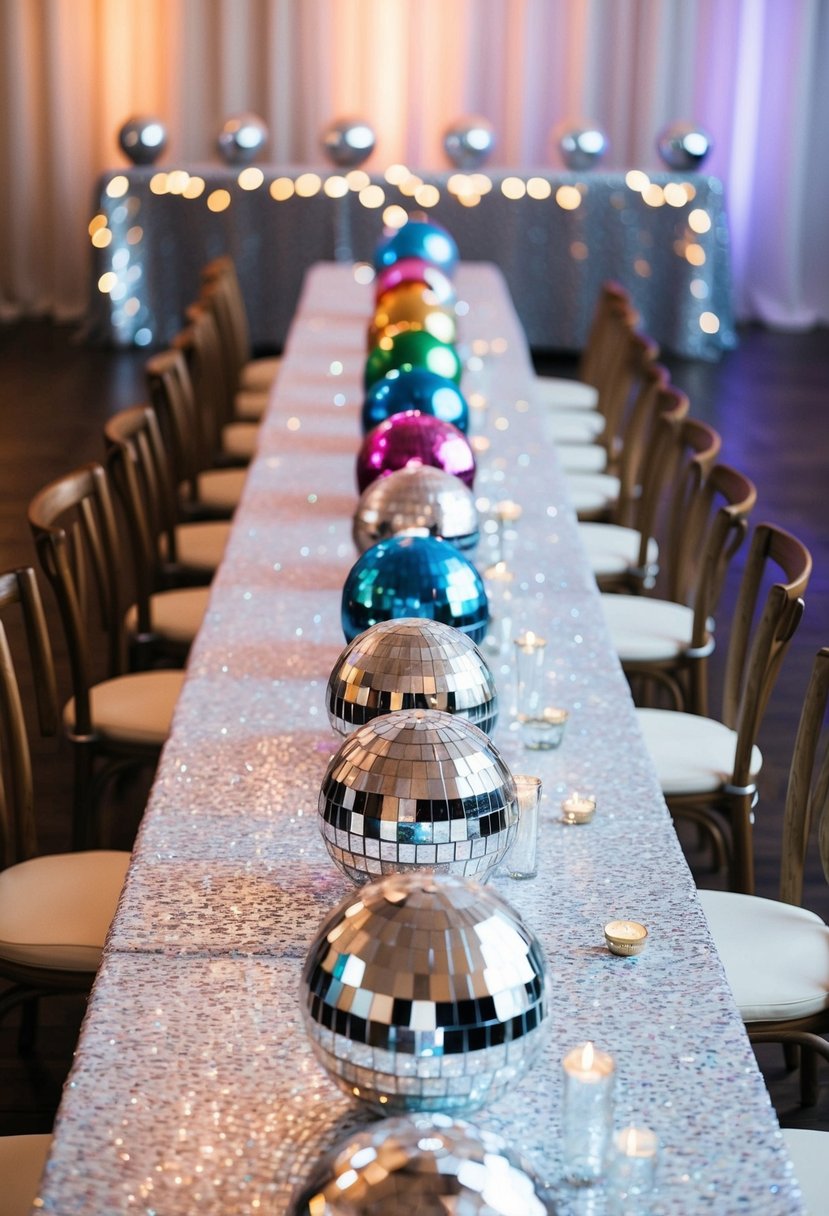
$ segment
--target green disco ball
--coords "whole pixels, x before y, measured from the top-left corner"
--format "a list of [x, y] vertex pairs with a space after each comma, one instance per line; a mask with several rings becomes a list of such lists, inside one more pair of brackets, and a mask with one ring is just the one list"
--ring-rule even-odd
[[369, 355], [365, 366], [364, 385], [366, 389], [395, 369], [404, 370], [422, 368], [460, 384], [462, 369], [461, 361], [454, 347], [443, 342], [424, 330], [407, 330], [392, 336], [384, 337]]

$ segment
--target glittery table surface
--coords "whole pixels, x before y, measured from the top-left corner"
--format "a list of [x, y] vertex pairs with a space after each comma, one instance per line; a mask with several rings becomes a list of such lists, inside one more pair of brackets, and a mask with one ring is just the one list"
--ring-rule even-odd
[[[328, 858], [317, 823], [317, 796], [327, 762], [343, 740], [329, 728], [324, 699], [327, 677], [343, 648], [339, 591], [356, 554], [350, 537], [365, 331], [372, 291], [346, 267], [324, 264], [310, 272], [227, 552], [198, 638], [63, 1099], [40, 1209], [58, 1213], [285, 1213], [292, 1188], [319, 1155], [372, 1115], [334, 1087], [315, 1061], [300, 1023], [298, 988], [302, 961], [321, 919], [351, 887]], [[524, 338], [499, 272], [485, 265], [464, 265], [458, 275], [459, 293], [470, 305], [462, 327], [465, 344], [485, 342], [482, 368], [468, 373], [464, 389], [489, 401], [475, 423], [492, 441], [480, 464], [476, 495], [519, 502], [523, 511], [509, 541], [515, 578], [513, 629], [531, 628], [546, 638], [545, 701], [571, 711], [560, 750], [528, 752], [513, 725], [511, 654], [490, 653], [502, 707], [494, 740], [513, 771], [540, 775], [543, 787], [539, 877], [530, 881], [492, 880], [543, 943], [552, 979], [551, 1035], [543, 1058], [512, 1092], [470, 1121], [498, 1132], [527, 1155], [565, 1212], [604, 1213], [603, 1191], [571, 1192], [560, 1183], [560, 1060], [569, 1048], [590, 1038], [615, 1057], [618, 1073], [617, 1125], [643, 1123], [657, 1130], [662, 1148], [652, 1215], [797, 1213], [803, 1208], [773, 1110], [727, 986], [653, 770], [642, 746], [625, 681], [611, 651], [570, 508], [531, 398], [531, 371]], [[637, 959], [617, 958], [604, 949], [603, 924], [623, 916], [648, 925], [649, 945]], [[591, 824], [567, 827], [557, 820], [560, 800], [574, 788], [597, 797], [598, 810]]]
[[[437, 173], [419, 175], [426, 189], [434, 192], [428, 214], [455, 235], [463, 260], [495, 260], [503, 272], [531, 346], [574, 351], [582, 346], [602, 280], [614, 277], [631, 292], [646, 329], [664, 348], [689, 358], [715, 359], [736, 345], [728, 222], [722, 182], [706, 173], [557, 172], [542, 168], [528, 171], [496, 170], [481, 178], [479, 195], [457, 195], [464, 175]], [[411, 210], [413, 199], [383, 176], [358, 173], [347, 179], [319, 166], [264, 166], [260, 169], [191, 164], [121, 168], [104, 174], [97, 185], [96, 220], [92, 227], [92, 268], [87, 315], [89, 336], [118, 345], [164, 345], [177, 333], [184, 310], [198, 292], [200, 268], [207, 258], [230, 252], [239, 270], [255, 345], [283, 344], [307, 267], [323, 259], [369, 259], [382, 231], [384, 209], [392, 205]]]

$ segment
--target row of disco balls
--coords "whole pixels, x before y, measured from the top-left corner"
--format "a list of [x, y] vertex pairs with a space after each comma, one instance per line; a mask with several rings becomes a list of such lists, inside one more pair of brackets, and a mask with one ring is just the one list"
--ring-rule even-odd
[[[465, 117], [449, 125], [443, 134], [443, 148], [451, 164], [459, 170], [470, 170], [482, 167], [494, 151], [496, 140], [494, 126], [484, 117]], [[373, 153], [376, 142], [375, 132], [369, 123], [360, 119], [339, 119], [329, 124], [321, 134], [320, 148], [337, 168], [356, 168]], [[710, 135], [698, 125], [691, 123], [673, 123], [660, 130], [655, 147], [666, 166], [673, 171], [692, 171], [701, 167], [713, 147]], [[609, 148], [608, 136], [597, 124], [568, 122], [556, 127], [551, 137], [567, 168], [578, 172], [595, 167], [605, 158]], [[243, 164], [260, 157], [270, 137], [265, 122], [255, 114], [243, 113], [227, 118], [217, 138], [218, 152], [229, 165]], [[134, 164], [152, 164], [164, 151], [167, 141], [166, 127], [158, 118], [136, 116], [126, 120], [119, 132], [119, 147]]]

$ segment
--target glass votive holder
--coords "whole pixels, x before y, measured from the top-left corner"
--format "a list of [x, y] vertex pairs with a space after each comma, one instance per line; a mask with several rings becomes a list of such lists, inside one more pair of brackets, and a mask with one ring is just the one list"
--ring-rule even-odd
[[484, 569], [482, 577], [487, 594], [490, 611], [490, 619], [484, 645], [490, 652], [501, 655], [508, 651], [512, 634], [513, 612], [513, 594], [514, 574], [505, 561], [497, 561]]
[[560, 747], [569, 715], [566, 710], [552, 706], [541, 709], [537, 715], [519, 715], [522, 740], [525, 747], [530, 750], [550, 750]]
[[605, 1174], [612, 1133], [615, 1065], [609, 1054], [595, 1047], [591, 1041], [571, 1049], [563, 1059], [562, 1136], [562, 1157], [565, 1180], [574, 1185], [591, 1185], [600, 1181]]
[[609, 1213], [613, 1216], [646, 1216], [650, 1209], [650, 1202], [656, 1182], [658, 1159], [658, 1138], [650, 1128], [630, 1126], [615, 1133], [609, 1168]]
[[514, 640], [515, 662], [515, 714], [529, 717], [537, 714], [541, 693], [541, 681], [545, 658], [546, 639], [527, 629]]
[[519, 817], [517, 832], [513, 843], [505, 859], [505, 867], [509, 877], [515, 879], [528, 879], [536, 877], [540, 807], [542, 791], [542, 783], [540, 777], [518, 774], [514, 778], [518, 797]]
[[596, 797], [581, 795], [578, 791], [574, 791], [561, 802], [561, 818], [564, 823], [571, 824], [583, 824], [591, 821], [596, 811]]

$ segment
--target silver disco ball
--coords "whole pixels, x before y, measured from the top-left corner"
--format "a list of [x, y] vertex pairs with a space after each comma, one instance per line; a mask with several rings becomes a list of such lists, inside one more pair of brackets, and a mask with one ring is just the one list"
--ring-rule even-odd
[[293, 1197], [289, 1216], [386, 1216], [390, 1213], [416, 1213], [421, 1216], [491, 1216], [553, 1216], [556, 1210], [530, 1165], [498, 1137], [444, 1114], [426, 1112], [381, 1121], [353, 1134], [324, 1157]]
[[355, 168], [364, 162], [373, 152], [376, 141], [375, 132], [367, 122], [359, 119], [341, 119], [333, 122], [326, 127], [321, 136], [321, 146], [324, 153], [335, 166], [343, 168]]
[[378, 716], [404, 709], [428, 709], [457, 714], [467, 719], [489, 736], [497, 723], [498, 702], [494, 676], [480, 651], [467, 635], [444, 623], [421, 618], [400, 618], [378, 623], [349, 643], [340, 655], [329, 677], [326, 695], [328, 715], [333, 727], [345, 736]]
[[443, 148], [451, 164], [461, 170], [473, 169], [482, 166], [493, 152], [496, 143], [494, 128], [488, 120], [478, 115], [460, 118], [445, 130], [443, 137]]
[[345, 898], [326, 918], [311, 945], [302, 971], [301, 994], [302, 1015], [317, 1058], [341, 1088], [387, 1115], [422, 1110], [462, 1115], [498, 1098], [530, 1068], [544, 1044], [548, 1025], [549, 985], [546, 962], [538, 940], [511, 907], [491, 890], [455, 876], [416, 874], [391, 875]]
[[687, 123], [675, 123], [665, 127], [658, 135], [656, 144], [659, 155], [668, 168], [676, 172], [691, 171], [699, 169], [713, 148], [713, 142], [708, 133], [696, 125]]
[[559, 151], [566, 167], [574, 171], [583, 171], [595, 168], [605, 156], [609, 147], [608, 135], [595, 124], [566, 124], [557, 128], [555, 134]]
[[448, 872], [485, 881], [503, 859], [515, 837], [519, 815], [515, 783], [509, 769], [488, 737], [464, 717], [433, 710], [399, 710], [373, 719], [346, 738], [329, 763], [321, 787], [318, 805], [320, 827], [328, 852], [337, 866], [358, 885], [380, 876], [410, 870]]
[[227, 118], [217, 138], [217, 147], [224, 160], [230, 165], [247, 163], [258, 157], [263, 151], [267, 144], [269, 136], [266, 124], [260, 117], [251, 113], [244, 113]]
[[156, 117], [133, 116], [122, 125], [118, 134], [118, 143], [123, 153], [136, 165], [153, 164], [167, 147], [167, 133], [164, 124]]
[[478, 520], [474, 497], [470, 490], [456, 475], [435, 467], [408, 465], [372, 482], [361, 495], [354, 515], [352, 532], [357, 549], [362, 552], [382, 540], [412, 529], [421, 530], [448, 541], [457, 549], [470, 550], [478, 543]]

